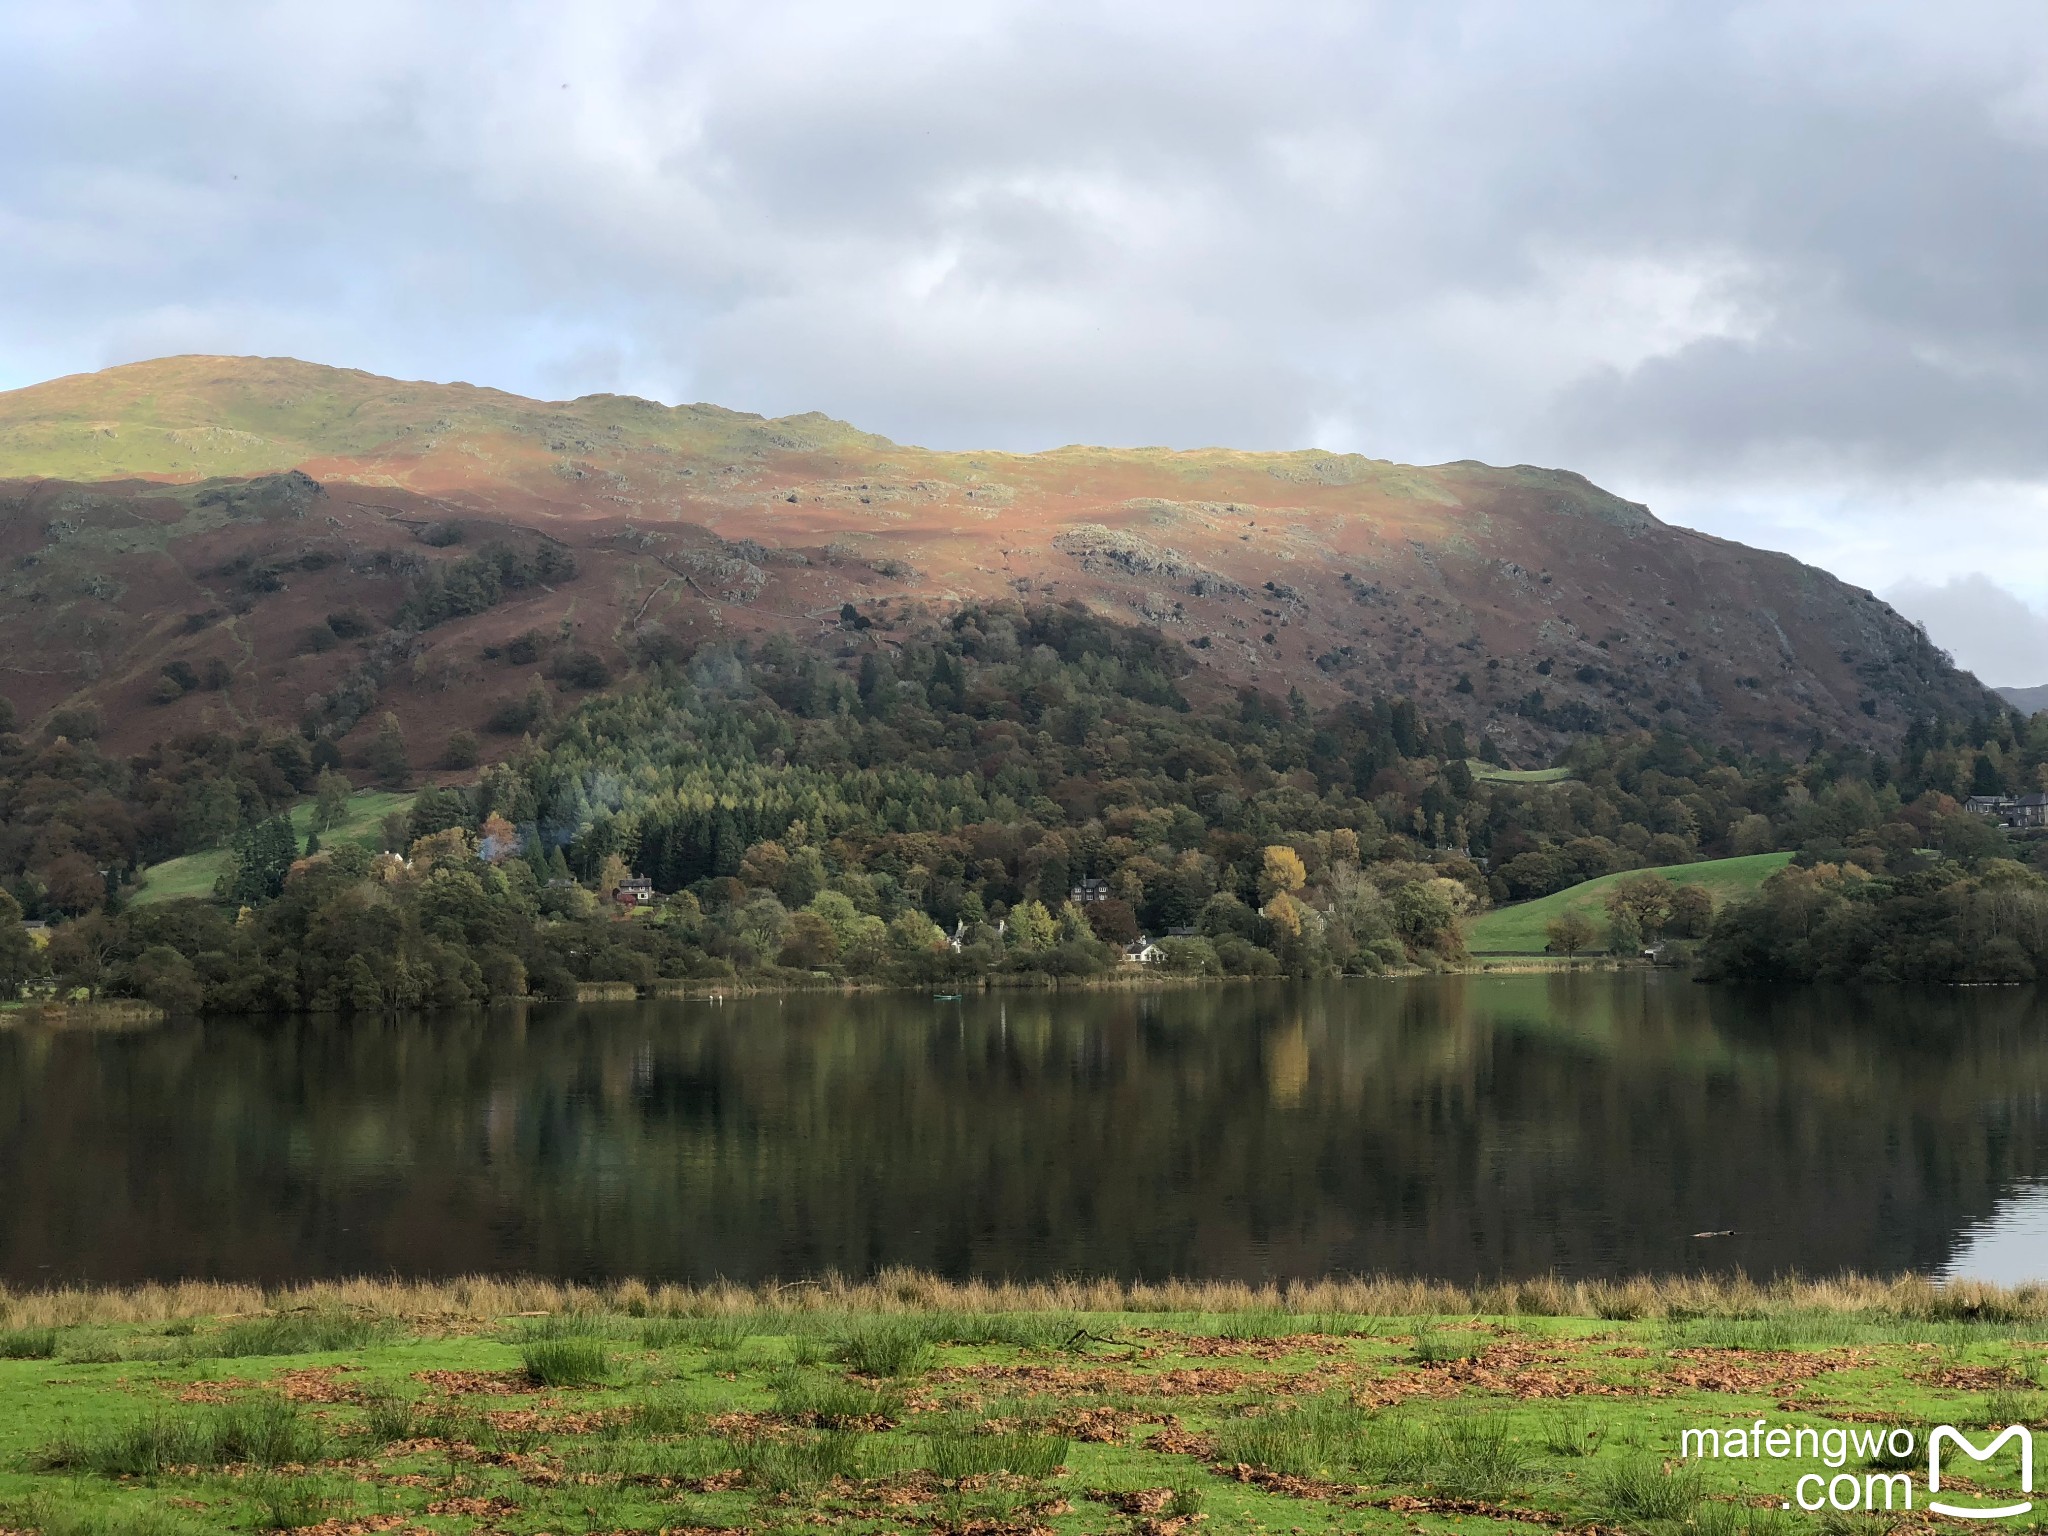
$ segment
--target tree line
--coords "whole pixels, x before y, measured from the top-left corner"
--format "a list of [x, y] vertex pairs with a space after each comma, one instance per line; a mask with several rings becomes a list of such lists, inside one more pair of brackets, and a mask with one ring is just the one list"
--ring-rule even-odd
[[[657, 647], [623, 686], [562, 711], [539, 676], [528, 737], [464, 786], [423, 790], [408, 816], [361, 844], [301, 845], [282, 814], [310, 794], [345, 795], [351, 776], [405, 774], [405, 744], [381, 727], [352, 762], [327, 738], [279, 728], [190, 735], [124, 760], [101, 753], [76, 719], [0, 735], [0, 874], [16, 912], [55, 923], [49, 945], [0, 974], [0, 984], [134, 993], [176, 1006], [250, 1010], [433, 1006], [527, 993], [565, 995], [583, 983], [742, 976], [930, 982], [1102, 974], [1140, 934], [1157, 941], [1163, 966], [1190, 974], [1311, 975], [1457, 963], [1467, 914], [1598, 876], [1776, 847], [1885, 878], [1931, 846], [1947, 860], [2013, 859], [2002, 833], [1955, 807], [1954, 792], [1993, 772], [2019, 782], [2048, 762], [2048, 737], [2011, 716], [1926, 727], [1896, 762], [1848, 749], [1814, 750], [1800, 760], [1716, 750], [1668, 732], [1581, 739], [1554, 784], [1495, 778], [1493, 747], [1397, 698], [1312, 709], [1301, 695], [1216, 688], [1167, 637], [1068, 608], [985, 604], [938, 617], [913, 608], [853, 617], [822, 639]], [[133, 904], [135, 872], [175, 852], [231, 844], [230, 872], [210, 900]], [[654, 901], [626, 916], [613, 895], [632, 876], [651, 881]]]

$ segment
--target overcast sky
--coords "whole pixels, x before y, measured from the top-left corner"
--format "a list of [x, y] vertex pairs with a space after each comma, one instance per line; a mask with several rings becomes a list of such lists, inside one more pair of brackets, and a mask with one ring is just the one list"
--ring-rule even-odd
[[1334, 448], [1423, 463], [1462, 458], [1570, 466], [1682, 523], [1809, 558], [1895, 599], [1990, 683], [2048, 683], [2048, 24], [2032, 3], [1417, 0], [1413, 3], [732, 3], [245, 3], [0, 0], [0, 388], [171, 351], [271, 353], [556, 397], [607, 389], [777, 413], [819, 409], [907, 442], [1030, 449], [1072, 442]]

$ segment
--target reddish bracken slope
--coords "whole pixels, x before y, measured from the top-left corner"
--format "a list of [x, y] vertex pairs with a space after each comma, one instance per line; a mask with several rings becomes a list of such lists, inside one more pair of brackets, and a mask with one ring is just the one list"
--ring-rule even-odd
[[[1980, 712], [1996, 702], [1885, 604], [1809, 565], [1677, 528], [1565, 471], [1458, 463], [1422, 469], [1347, 455], [1069, 448], [1040, 454], [944, 453], [902, 446], [818, 416], [776, 419], [605, 396], [548, 404], [463, 385], [409, 384], [289, 360], [167, 358], [0, 395], [0, 687], [27, 715], [92, 702], [120, 745], [207, 722], [322, 719], [332, 728], [394, 708], [420, 751], [530, 689], [532, 673], [569, 692], [711, 639], [836, 629], [847, 602], [869, 615], [987, 600], [1069, 601], [1174, 635], [1213, 684], [1301, 690], [1312, 699], [1403, 693], [1492, 737], [1512, 759], [1540, 759], [1570, 730], [1666, 722], [1722, 740], [1797, 749], [1824, 737], [1890, 745], [1915, 714]], [[527, 569], [543, 544], [566, 554], [485, 608], [421, 627], [417, 594], [493, 545]]]

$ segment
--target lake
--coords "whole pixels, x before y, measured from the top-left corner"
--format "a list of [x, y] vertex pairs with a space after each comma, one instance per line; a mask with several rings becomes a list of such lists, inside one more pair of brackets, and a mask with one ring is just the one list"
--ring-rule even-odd
[[956, 1276], [1280, 1277], [1382, 1271], [1452, 1278], [1686, 1270], [1958, 1269], [2010, 1280], [2048, 1270], [2048, 1000], [2037, 990], [1738, 993], [1657, 974], [1589, 974], [1051, 994], [839, 996], [568, 1006], [382, 1020], [204, 1020], [124, 1033], [0, 1028], [0, 1278], [15, 1284], [211, 1276], [271, 1280], [362, 1273], [532, 1272], [577, 1279], [749, 1280], [905, 1264]]

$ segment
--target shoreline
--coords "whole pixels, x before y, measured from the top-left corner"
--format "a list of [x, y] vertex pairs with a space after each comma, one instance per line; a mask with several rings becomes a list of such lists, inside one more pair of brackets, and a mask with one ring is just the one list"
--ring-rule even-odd
[[[713, 1001], [744, 997], [904, 995], [963, 999], [970, 994], [1175, 990], [1255, 984], [1297, 984], [1305, 978], [1245, 975], [1193, 976], [1149, 971], [1075, 978], [1033, 974], [965, 978], [955, 982], [901, 983], [841, 978], [809, 982], [771, 979], [659, 979], [645, 986], [620, 982], [578, 983], [575, 997], [547, 997], [531, 994], [471, 1006], [485, 1010], [508, 1006], [674, 1001]], [[145, 1000], [119, 997], [82, 1001], [30, 1000], [0, 1003], [0, 1028], [28, 1025], [50, 1028], [144, 1028], [179, 1018], [230, 1017], [338, 1018], [355, 1016], [338, 1010], [303, 1010], [263, 1014], [172, 1013]], [[1489, 956], [1437, 969], [1409, 966], [1373, 973], [1317, 978], [1324, 981], [1377, 982], [1449, 977], [1556, 974], [1613, 974], [1675, 969], [1633, 959], [1566, 960], [1536, 956]], [[385, 1010], [365, 1017], [388, 1017], [442, 1010]]]
[[360, 1276], [277, 1284], [201, 1279], [130, 1284], [17, 1287], [0, 1282], [0, 1329], [168, 1322], [196, 1318], [341, 1311], [453, 1322], [596, 1312], [641, 1316], [789, 1315], [816, 1313], [1055, 1313], [1545, 1317], [1630, 1321], [1818, 1315], [2008, 1323], [2048, 1322], [2048, 1280], [2012, 1286], [1912, 1273], [1753, 1278], [1739, 1271], [1573, 1280], [1551, 1276], [1463, 1284], [1425, 1277], [1335, 1276], [1276, 1283], [1194, 1278], [1141, 1281], [1079, 1276], [1037, 1280], [958, 1280], [911, 1269], [886, 1269], [864, 1279], [829, 1272], [785, 1281], [682, 1283], [623, 1278], [596, 1285], [529, 1275], [472, 1274], [443, 1279]]

